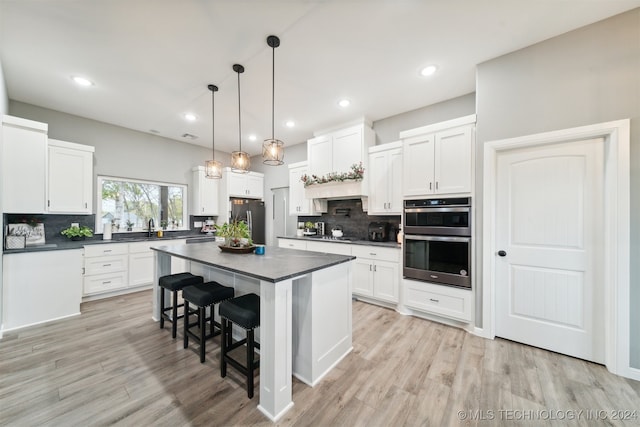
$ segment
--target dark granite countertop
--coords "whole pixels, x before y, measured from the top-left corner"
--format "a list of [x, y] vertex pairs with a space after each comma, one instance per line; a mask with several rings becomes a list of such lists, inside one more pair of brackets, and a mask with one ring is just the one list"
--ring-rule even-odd
[[62, 241], [40, 245], [29, 246], [21, 249], [4, 249], [3, 253], [4, 255], [17, 253], [34, 252], [58, 250], [62, 250], [81, 249], [85, 246], [90, 245], [103, 244], [124, 243], [147, 242], [159, 242], [157, 243], [163, 245], [173, 240], [186, 239], [188, 243], [209, 242], [215, 240], [215, 236], [199, 235], [166, 235], [162, 238], [154, 237], [136, 237], [107, 240], [97, 239], [90, 239], [75, 241], [70, 240]]
[[245, 254], [238, 254], [222, 252], [216, 243], [197, 243], [195, 244], [153, 247], [153, 250], [203, 264], [240, 274], [260, 280], [271, 282], [277, 282], [301, 276], [308, 273], [353, 260], [357, 257], [329, 254], [322, 254], [306, 251], [267, 246], [264, 255], [257, 255], [253, 253]]
[[332, 239], [328, 238], [303, 236], [302, 237], [294, 236], [278, 236], [278, 238], [309, 241], [322, 242], [326, 242], [340, 244], [352, 244], [359, 245], [378, 246], [383, 247], [396, 248], [400, 249], [401, 245], [396, 242], [392, 241], [378, 242], [361, 239], [353, 238], [355, 239], [346, 238], [341, 240], [337, 239]]

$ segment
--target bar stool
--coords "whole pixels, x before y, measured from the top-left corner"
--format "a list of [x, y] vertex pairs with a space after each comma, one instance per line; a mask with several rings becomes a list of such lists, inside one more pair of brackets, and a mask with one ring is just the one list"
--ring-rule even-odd
[[[215, 321], [215, 304], [216, 304], [234, 297], [234, 288], [224, 286], [214, 281], [205, 283], [188, 286], [183, 289], [182, 294], [184, 302], [184, 307], [185, 317], [183, 322], [184, 326], [184, 348], [186, 349], [189, 344], [189, 336], [193, 337], [196, 342], [200, 344], [199, 354], [201, 364], [205, 361], [205, 341], [221, 333], [221, 324]], [[189, 318], [190, 314], [197, 314], [198, 320], [194, 323], [190, 323]], [[206, 320], [210, 320], [210, 333], [206, 335]], [[210, 313], [210, 317], [206, 318], [206, 308], [211, 306]], [[199, 329], [199, 334], [195, 333], [190, 329], [197, 326]], [[191, 311], [190, 304], [196, 305], [197, 310]], [[217, 331], [214, 326], [218, 327]]]
[[[259, 367], [259, 360], [254, 360], [254, 348], [260, 348], [260, 344], [254, 341], [254, 329], [260, 326], [260, 299], [258, 295], [251, 293], [222, 302], [219, 307], [219, 312], [221, 319], [222, 326], [221, 349], [221, 377], [226, 377], [227, 362], [228, 363], [245, 375], [247, 380], [247, 390], [248, 398], [252, 399], [254, 392], [254, 370]], [[228, 353], [233, 350], [246, 344], [246, 366], [231, 357]], [[246, 338], [234, 343], [233, 342], [233, 333], [232, 322], [246, 330]]]
[[[183, 317], [183, 315], [178, 316], [178, 308], [183, 306], [183, 304], [178, 304], [177, 297], [178, 292], [187, 286], [203, 283], [204, 280], [202, 276], [196, 276], [190, 273], [184, 272], [185, 273], [180, 273], [163, 276], [159, 278], [160, 294], [160, 306], [161, 310], [160, 317], [160, 328], [164, 329], [164, 321], [166, 320], [172, 323], [172, 338], [176, 339], [177, 331], [177, 320]], [[165, 290], [172, 291], [172, 303], [170, 307], [165, 307]], [[171, 317], [167, 312], [172, 311]]]

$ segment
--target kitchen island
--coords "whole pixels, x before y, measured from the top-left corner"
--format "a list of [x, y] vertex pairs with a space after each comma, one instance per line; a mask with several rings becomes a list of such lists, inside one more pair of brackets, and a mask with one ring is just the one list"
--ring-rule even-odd
[[[266, 255], [222, 253], [216, 243], [198, 243], [196, 244], [152, 247], [155, 253], [155, 284], [160, 277], [171, 273], [171, 256], [191, 261], [190, 271], [194, 274], [202, 275], [206, 281], [214, 280], [225, 286], [234, 286], [236, 296], [252, 292], [260, 295], [261, 306], [259, 336], [260, 348], [260, 384], [258, 409], [274, 422], [293, 406], [292, 393], [292, 374], [312, 387], [344, 357], [352, 350], [352, 322], [351, 303], [352, 281], [352, 261], [355, 257], [272, 247], [266, 247]], [[154, 286], [153, 317], [156, 322], [160, 317], [160, 292], [158, 286]]]

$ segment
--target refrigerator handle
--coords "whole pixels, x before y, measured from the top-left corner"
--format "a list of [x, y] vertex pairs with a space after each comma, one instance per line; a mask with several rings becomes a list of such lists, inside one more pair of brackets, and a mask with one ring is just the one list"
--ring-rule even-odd
[[247, 213], [247, 219], [249, 230], [250, 237], [252, 238], [252, 214], [250, 210], [248, 210]]

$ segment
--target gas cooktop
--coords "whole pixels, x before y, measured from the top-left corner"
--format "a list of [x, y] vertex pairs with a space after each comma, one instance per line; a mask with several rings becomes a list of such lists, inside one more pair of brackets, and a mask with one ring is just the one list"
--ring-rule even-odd
[[307, 237], [315, 239], [325, 240], [346, 241], [350, 241], [359, 240], [358, 238], [346, 236], [338, 237], [322, 235], [314, 235], [312, 236], [307, 236]]

